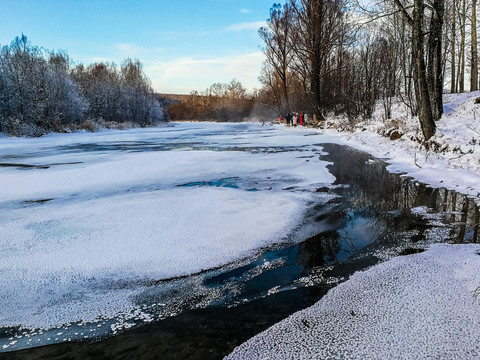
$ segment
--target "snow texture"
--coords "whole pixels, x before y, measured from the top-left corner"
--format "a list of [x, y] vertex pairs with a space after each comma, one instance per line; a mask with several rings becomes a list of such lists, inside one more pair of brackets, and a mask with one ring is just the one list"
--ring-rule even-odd
[[[46, 329], [77, 321], [94, 321], [100, 317], [110, 319], [124, 313], [134, 313], [138, 296], [149, 282], [192, 274], [251, 256], [263, 247], [286, 240], [292, 229], [299, 225], [310, 201], [321, 201], [321, 194], [315, 193], [314, 188], [331, 184], [335, 179], [326, 168], [327, 163], [318, 159], [322, 148], [312, 145], [313, 139], [319, 141], [320, 136], [305, 136], [305, 131], [287, 131], [281, 126], [264, 128], [257, 124], [199, 124], [189, 123], [165, 128], [58, 135], [53, 134], [37, 139], [0, 138], [0, 228], [0, 271], [2, 282], [0, 289], [0, 327], [17, 326]], [[218, 184], [209, 186], [181, 186], [189, 183]], [[230, 178], [229, 186], [221, 187], [224, 178]], [[283, 190], [292, 185], [294, 190]]]
[[479, 300], [474, 294], [480, 283], [480, 245], [458, 245], [436, 244], [424, 253], [391, 259], [366, 271], [355, 273], [348, 281], [337, 286], [312, 307], [296, 313], [236, 348], [226, 359], [428, 359], [472, 359], [480, 357], [480, 307]]
[[[334, 180], [318, 157], [322, 150], [313, 144], [325, 142], [346, 143], [390, 162], [389, 170], [406, 174], [433, 186], [443, 186], [480, 199], [480, 146], [479, 105], [473, 101], [480, 93], [447, 95], [444, 116], [438, 123], [438, 133], [432, 140], [441, 150], [437, 152], [421, 148], [416, 139], [419, 135], [418, 119], [408, 117], [404, 107], [397, 104], [393, 121], [385, 121], [380, 111], [375, 118], [359, 126], [357, 131], [340, 135], [332, 130], [286, 129], [282, 126], [264, 127], [253, 124], [178, 124], [174, 127], [61, 135], [53, 134], [37, 139], [0, 138], [0, 189], [0, 255], [1, 259], [0, 325], [47, 328], [73, 321], [90, 321], [99, 317], [112, 318], [122, 313], [138, 311], [134, 300], [147, 281], [189, 274], [249, 256], [263, 246], [285, 240], [290, 230], [299, 225], [304, 211], [321, 196], [312, 191], [317, 187], [330, 185]], [[472, 293], [480, 283], [478, 245], [435, 245], [425, 253], [394, 259], [353, 277], [327, 294], [318, 304], [289, 318], [238, 348], [231, 358], [455, 358], [475, 358], [479, 356], [479, 305]], [[178, 186], [193, 183], [211, 184], [232, 177], [237, 188], [206, 186]], [[400, 128], [405, 135], [400, 140], [392, 141], [383, 136], [390, 128]]]
[[[465, 245], [434, 244], [424, 253], [391, 259], [364, 272], [355, 273], [348, 281], [334, 288], [314, 306], [294, 314], [238, 347], [226, 359], [458, 359], [475, 359], [480, 357], [480, 305], [478, 297], [480, 282], [480, 246], [475, 244]], [[431, 140], [429, 150], [420, 145], [421, 134], [418, 119], [409, 117], [405, 106], [396, 103], [393, 119], [386, 121], [380, 107], [372, 119], [358, 125], [354, 131], [343, 135], [343, 139], [350, 145], [387, 160], [389, 171], [401, 173], [435, 187], [443, 187], [470, 195], [480, 204], [480, 105], [474, 101], [480, 96], [480, 92], [460, 94], [451, 94], [444, 97], [444, 116], [437, 123], [437, 133]], [[403, 134], [402, 139], [391, 141], [386, 135], [392, 128]], [[428, 232], [428, 244], [442, 237], [440, 230]], [[418, 207], [411, 210], [417, 215], [428, 216], [428, 208]], [[324, 130], [324, 133], [336, 134], [335, 130]]]

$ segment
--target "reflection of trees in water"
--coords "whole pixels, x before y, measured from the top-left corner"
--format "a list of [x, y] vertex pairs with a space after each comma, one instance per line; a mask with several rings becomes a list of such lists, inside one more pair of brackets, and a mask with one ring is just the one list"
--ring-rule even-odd
[[470, 197], [445, 189], [434, 189], [434, 190], [429, 207], [433, 213], [441, 213], [443, 222], [450, 225], [453, 233], [453, 237], [457, 243], [470, 242], [478, 242], [479, 212], [478, 206]]
[[[412, 208], [421, 206], [426, 207], [433, 213], [440, 213], [442, 221], [450, 225], [453, 232], [453, 237], [458, 242], [479, 242], [479, 208], [471, 198], [453, 191], [433, 188], [415, 181], [410, 178], [390, 173], [386, 170], [386, 163], [379, 160], [373, 160], [369, 155], [344, 146], [333, 144], [324, 144], [324, 148], [329, 154], [322, 158], [333, 163], [329, 168], [330, 172], [337, 178], [335, 184], [348, 184], [348, 187], [342, 187], [337, 190], [353, 208], [368, 208], [370, 212], [378, 221], [383, 220], [388, 222], [389, 226], [393, 226], [399, 230], [408, 228], [419, 221], [411, 212]], [[400, 215], [392, 220], [388, 213], [395, 210]]]
[[297, 257], [297, 261], [303, 265], [305, 269], [310, 269], [331, 264], [336, 261], [336, 255], [340, 250], [340, 244], [339, 242], [340, 236], [337, 231], [329, 231], [314, 236], [299, 244]]

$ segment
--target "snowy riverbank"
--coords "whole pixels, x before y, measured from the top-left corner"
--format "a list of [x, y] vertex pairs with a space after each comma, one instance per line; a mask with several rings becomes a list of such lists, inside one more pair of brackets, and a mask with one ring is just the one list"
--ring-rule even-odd
[[459, 245], [437, 244], [424, 253], [391, 259], [364, 272], [355, 273], [348, 281], [334, 288], [314, 306], [296, 313], [240, 346], [227, 359], [427, 359], [477, 359], [480, 355], [480, 301], [473, 293], [480, 283], [480, 245]]
[[[363, 272], [358, 272], [347, 281], [334, 288], [314, 306], [294, 314], [235, 349], [228, 359], [288, 359], [292, 358], [319, 359], [418, 359], [422, 358], [471, 359], [480, 357], [480, 301], [476, 295], [480, 282], [480, 244], [458, 245], [435, 244], [424, 253], [394, 258]], [[394, 120], [385, 125], [379, 112], [374, 119], [360, 125], [354, 133], [345, 133], [344, 138], [355, 147], [387, 160], [390, 164], [389, 170], [405, 174], [434, 187], [445, 187], [471, 196], [480, 203], [480, 104], [475, 104], [478, 93], [451, 95], [445, 97], [445, 115], [437, 124], [438, 130], [431, 143], [443, 150], [436, 152], [423, 150], [415, 140], [419, 135], [417, 119], [406, 119], [401, 105], [396, 108]], [[403, 137], [393, 141], [382, 135], [391, 131], [394, 123]]]
[[[376, 157], [386, 159], [390, 164], [389, 171], [403, 173], [431, 186], [436, 187], [444, 187], [471, 196], [480, 204], [480, 104], [475, 103], [476, 98], [480, 97], [480, 91], [470, 93], [444, 95], [444, 114], [441, 120], [437, 122], [437, 132], [430, 142], [431, 146], [438, 147], [439, 151], [427, 150], [416, 141], [422, 137], [417, 118], [406, 117], [407, 110], [404, 105], [397, 104], [393, 112], [393, 118], [386, 123], [383, 119], [383, 113], [380, 109], [374, 114], [374, 118], [359, 125], [354, 133], [345, 133], [344, 138], [355, 147], [370, 153]], [[404, 135], [400, 139], [392, 141], [386, 135], [393, 130], [397, 130]]]

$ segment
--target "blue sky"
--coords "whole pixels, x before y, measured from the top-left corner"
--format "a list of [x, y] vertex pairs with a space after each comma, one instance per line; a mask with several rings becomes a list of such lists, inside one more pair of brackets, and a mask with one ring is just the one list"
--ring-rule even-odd
[[75, 62], [87, 64], [97, 61], [112, 61], [119, 65], [127, 57], [139, 59], [144, 64], [144, 70], [156, 91], [170, 93], [188, 93], [193, 90], [202, 91], [215, 82], [228, 82], [234, 77], [250, 90], [260, 87], [257, 79], [264, 58], [260, 51], [261, 41], [256, 30], [265, 23], [274, 0], [142, 0], [0, 0], [0, 11], [2, 18], [0, 25], [0, 45], [7, 45], [17, 36], [25, 34], [33, 45], [40, 46], [50, 50], [65, 50]]

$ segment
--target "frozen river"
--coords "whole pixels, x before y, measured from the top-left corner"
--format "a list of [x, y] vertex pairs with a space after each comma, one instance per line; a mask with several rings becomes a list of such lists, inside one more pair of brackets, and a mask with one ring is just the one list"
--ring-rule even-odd
[[[161, 353], [164, 358], [220, 358], [242, 342], [293, 312], [314, 303], [329, 289], [349, 277], [353, 272], [400, 254], [416, 252], [434, 241], [463, 242], [478, 241], [478, 208], [468, 197], [442, 189], [434, 189], [386, 170], [386, 163], [347, 147], [338, 137], [323, 135], [314, 130], [252, 124], [180, 123], [161, 128], [51, 135], [36, 139], [0, 138], [0, 275], [0, 352], [74, 341], [90, 341], [117, 336], [84, 349], [67, 343], [57, 351], [71, 358], [84, 358], [108, 349], [133, 358], [151, 358]], [[184, 334], [188, 330], [190, 335], [171, 337], [172, 331]], [[53, 357], [46, 349], [43, 358]], [[24, 353], [25, 358], [41, 356]], [[134, 332], [123, 332], [133, 327], [138, 329]]]
[[[254, 124], [181, 123], [168, 127], [94, 133], [54, 134], [35, 139], [0, 138], [0, 255], [1, 259], [0, 326], [4, 329], [0, 349], [6, 351], [64, 341], [93, 338], [115, 333], [141, 323], [174, 315], [186, 308], [204, 306], [231, 296], [239, 290], [234, 287], [205, 288], [199, 276], [189, 276], [225, 266], [238, 266], [238, 262], [258, 255], [260, 250], [275, 244], [300, 241], [317, 231], [307, 226], [302, 232], [293, 231], [303, 223], [305, 213], [312, 205], [325, 203], [335, 196], [315, 190], [331, 185], [335, 179], [326, 168], [327, 162], [319, 159], [322, 149], [317, 143], [327, 140], [315, 132]], [[258, 267], [273, 266], [267, 258]]]

